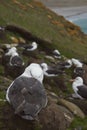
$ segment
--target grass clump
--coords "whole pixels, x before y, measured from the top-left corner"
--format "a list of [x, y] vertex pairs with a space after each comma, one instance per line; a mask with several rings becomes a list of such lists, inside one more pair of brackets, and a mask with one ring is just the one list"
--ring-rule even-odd
[[71, 127], [66, 130], [74, 130], [76, 128], [82, 128], [82, 130], [87, 130], [87, 117], [84, 119], [82, 119], [78, 117], [76, 117], [73, 121], [70, 126]]
[[28, 31], [29, 31], [40, 38], [41, 38], [52, 43], [55, 48], [59, 49], [60, 52], [70, 58], [73, 57], [81, 58], [87, 60], [87, 54], [86, 56], [87, 48], [87, 36], [83, 34], [79, 27], [78, 27], [71, 23], [67, 21], [61, 16], [57, 15], [53, 12], [48, 9], [40, 3], [37, 2], [33, 0], [24, 0], [26, 1], [20, 0], [9, 0], [5, 1], [1, 0], [0, 9], [0, 16], [1, 20], [0, 21], [0, 25], [6, 26], [11, 24], [16, 25], [20, 27], [22, 27]]

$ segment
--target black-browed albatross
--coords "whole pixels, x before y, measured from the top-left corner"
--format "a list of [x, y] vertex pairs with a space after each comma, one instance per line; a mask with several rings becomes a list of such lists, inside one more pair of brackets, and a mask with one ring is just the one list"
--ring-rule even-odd
[[87, 86], [83, 83], [83, 79], [81, 77], [77, 77], [73, 80], [71, 81], [73, 81], [72, 86], [73, 89], [77, 97], [78, 98], [83, 99], [87, 99]]
[[[16, 114], [17, 114], [23, 118], [28, 120], [32, 120], [36, 119], [36, 118], [38, 114], [41, 110], [43, 108], [47, 105], [47, 98], [45, 90], [43, 85], [37, 78], [37, 77], [41, 75], [40, 72], [38, 74], [36, 78], [35, 79], [34, 77], [34, 73], [32, 78], [32, 71], [30, 74], [30, 68], [27, 68], [23, 74], [14, 80], [10, 86], [9, 86], [7, 90], [6, 97], [7, 101], [13, 106], [15, 113]], [[35, 68], [38, 69], [39, 72], [39, 69], [37, 67]]]
[[45, 75], [49, 77], [56, 76], [60, 75], [58, 74], [63, 74], [64, 71], [61, 70], [56, 68], [57, 67], [48, 66], [47, 63], [41, 63], [41, 66], [43, 70], [44, 74]]

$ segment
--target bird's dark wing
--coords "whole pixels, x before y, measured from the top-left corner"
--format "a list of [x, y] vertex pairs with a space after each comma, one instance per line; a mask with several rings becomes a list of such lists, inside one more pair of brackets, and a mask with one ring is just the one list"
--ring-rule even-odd
[[82, 76], [85, 72], [85, 70], [81, 67], [76, 67], [74, 70], [74, 74], [75, 72], [78, 76]]
[[57, 64], [63, 66], [65, 66], [63, 67], [70, 65], [69, 63], [65, 61], [66, 62], [61, 62]]
[[61, 55], [56, 52], [54, 52], [52, 53], [56, 56], [60, 56]]
[[2, 65], [4, 65], [4, 66], [8, 64], [10, 59], [10, 56], [3, 55], [2, 58]]
[[24, 61], [20, 58], [22, 57], [16, 56], [14, 56], [14, 57], [10, 59], [10, 64], [14, 66], [22, 66], [23, 62]]
[[8, 95], [10, 99], [10, 101], [12, 105], [16, 112], [17, 114], [17, 112], [22, 114], [25, 115], [31, 115], [33, 118], [40, 110], [40, 109], [44, 107], [47, 99], [45, 91], [43, 85], [37, 80], [33, 78], [20, 77], [16, 79], [12, 85], [9, 91], [9, 95]]
[[54, 69], [50, 69], [46, 71], [48, 74], [52, 74], [56, 75], [63, 74], [63, 71]]
[[25, 44], [19, 44], [18, 47], [20, 47], [26, 50], [27, 49], [29, 48], [30, 49], [33, 47], [32, 44], [27, 44], [29, 43]]
[[81, 97], [86, 98], [87, 98], [87, 86], [84, 85], [76, 87], [78, 88], [78, 93]]
[[29, 46], [25, 47], [26, 50], [30, 50], [34, 47], [31, 45], [27, 45]]
[[62, 70], [66, 69], [66, 67], [70, 65], [68, 62], [60, 62], [56, 65], [56, 69], [58, 69]]

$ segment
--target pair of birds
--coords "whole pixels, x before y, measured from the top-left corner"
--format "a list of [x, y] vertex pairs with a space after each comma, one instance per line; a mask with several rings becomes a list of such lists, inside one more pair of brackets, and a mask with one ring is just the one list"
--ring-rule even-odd
[[45, 75], [49, 77], [54, 76], [58, 76], [59, 74], [63, 74], [65, 71], [65, 69], [69, 69], [72, 65], [72, 61], [70, 59], [66, 59], [68, 60], [62, 62], [58, 62], [56, 65], [52, 66], [48, 66], [46, 63], [42, 63], [41, 65]]
[[71, 58], [73, 59], [68, 59], [63, 63], [64, 62], [61, 63], [61, 62], [57, 64], [61, 64], [61, 65], [66, 64], [63, 66], [67, 66], [65, 67], [68, 68], [72, 67], [73, 64], [74, 68], [74, 77], [81, 76], [85, 73], [85, 70], [83, 68], [83, 63], [78, 60], [79, 59]]
[[75, 67], [74, 72], [75, 76], [76, 74], [75, 79], [69, 81], [73, 82], [72, 85], [73, 91], [74, 89], [75, 95], [74, 96], [81, 99], [87, 99], [87, 87], [83, 82], [83, 78], [80, 76], [84, 75], [82, 74], [86, 72], [85, 71], [83, 68], [83, 63], [78, 60], [78, 59], [73, 58], [72, 57], [71, 62]]
[[[45, 68], [48, 67], [46, 63], [39, 64], [35, 63], [31, 63], [27, 68], [26, 66], [24, 73], [22, 74], [14, 80], [8, 88], [6, 94], [6, 98], [8, 102], [12, 105], [15, 111], [15, 114], [17, 114], [23, 118], [25, 119], [32, 120], [36, 119], [38, 115], [38, 114], [41, 110], [42, 108], [46, 107], [47, 103], [47, 96], [44, 88], [43, 83], [44, 74], [49, 73], [45, 71], [49, 68]], [[50, 76], [54, 76], [53, 71], [54, 70], [50, 70], [51, 72]], [[61, 72], [59, 71], [56, 73], [58, 74]], [[45, 65], [47, 66], [44, 66]]]
[[[7, 51], [4, 56], [3, 59], [4, 57], [3, 64], [5, 64], [9, 62], [10, 65], [13, 66], [11, 65], [17, 66], [24, 65], [24, 63], [22, 59], [19, 55], [17, 51], [17, 48], [15, 47], [10, 47], [10, 45], [7, 46]], [[22, 47], [26, 50], [24, 51], [35, 51], [33, 50], [37, 49], [37, 43], [36, 42], [32, 42], [32, 43], [33, 44]], [[9, 59], [10, 57], [10, 61]]]

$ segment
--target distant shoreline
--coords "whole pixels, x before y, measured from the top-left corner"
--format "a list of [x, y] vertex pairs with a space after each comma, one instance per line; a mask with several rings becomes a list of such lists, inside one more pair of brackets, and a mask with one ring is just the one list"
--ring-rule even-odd
[[59, 15], [61, 15], [65, 17], [65, 18], [69, 20], [72, 19], [76, 18], [77, 16], [78, 18], [82, 17], [82, 15], [86, 14], [85, 16], [87, 16], [87, 11], [87, 6], [79, 6], [75, 7], [47, 7], [49, 8], [53, 11]]
[[78, 18], [83, 17], [82, 15], [86, 14], [85, 16], [87, 17], [87, 1], [85, 0], [78, 0], [80, 1], [72, 0], [60, 0], [62, 1], [58, 0], [38, 0], [36, 1], [41, 1], [45, 6], [53, 11], [59, 15], [61, 15], [65, 17], [66, 19], [70, 20], [71, 18], [71, 20], [75, 18], [75, 20], [77, 15]]

